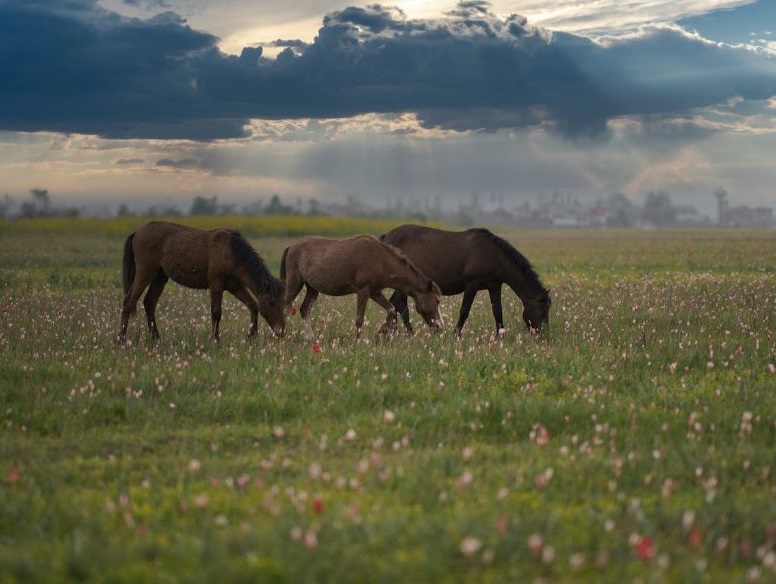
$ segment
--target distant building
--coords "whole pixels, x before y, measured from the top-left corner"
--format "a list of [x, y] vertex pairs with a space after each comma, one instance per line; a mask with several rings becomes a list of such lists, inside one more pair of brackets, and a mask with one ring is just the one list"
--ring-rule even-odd
[[750, 207], [743, 205], [738, 206], [727, 206], [723, 218], [722, 226], [727, 227], [752, 228], [773, 228], [776, 224], [772, 208], [764, 207]]

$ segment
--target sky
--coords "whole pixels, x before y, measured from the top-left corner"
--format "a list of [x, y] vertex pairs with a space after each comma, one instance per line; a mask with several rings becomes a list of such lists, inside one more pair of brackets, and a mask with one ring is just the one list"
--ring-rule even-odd
[[195, 196], [217, 196], [220, 202], [240, 205], [278, 195], [288, 201], [315, 198], [321, 202], [341, 202], [350, 197], [369, 205], [420, 204], [438, 198], [446, 208], [471, 200], [473, 193], [508, 206], [538, 201], [556, 192], [589, 200], [620, 191], [640, 205], [649, 190], [666, 190], [675, 202], [713, 210], [715, 188], [727, 189], [732, 203], [776, 207], [776, 3], [771, 0], [586, 0], [463, 1], [409, 0], [384, 4], [321, 0], [0, 0], [0, 193], [18, 202], [29, 198], [31, 189], [48, 189], [53, 204], [177, 205], [187, 209]]

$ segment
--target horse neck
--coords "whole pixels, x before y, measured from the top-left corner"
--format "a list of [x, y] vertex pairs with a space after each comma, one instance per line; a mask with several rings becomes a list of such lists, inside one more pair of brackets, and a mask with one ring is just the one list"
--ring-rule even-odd
[[395, 262], [397, 267], [390, 276], [391, 282], [390, 286], [413, 298], [418, 294], [424, 292], [427, 285], [427, 282], [420, 274], [417, 270], [412, 267], [404, 260], [396, 255]]
[[524, 273], [520, 266], [512, 263], [505, 263], [503, 280], [515, 293], [523, 302], [537, 298], [546, 291], [538, 279], [529, 274]]

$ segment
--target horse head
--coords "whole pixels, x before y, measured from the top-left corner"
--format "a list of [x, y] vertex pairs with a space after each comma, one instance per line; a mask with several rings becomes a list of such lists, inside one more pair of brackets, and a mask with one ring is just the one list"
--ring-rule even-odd
[[414, 298], [416, 310], [421, 316], [429, 327], [435, 332], [444, 326], [439, 311], [439, 305], [441, 298], [441, 291], [437, 284], [429, 279], [424, 291], [416, 294]]
[[260, 313], [267, 322], [275, 335], [279, 337], [283, 336], [286, 328], [286, 312], [282, 297], [282, 291], [273, 291], [261, 295], [257, 298]]
[[549, 313], [551, 305], [551, 300], [549, 290], [544, 290], [538, 297], [524, 300], [523, 320], [528, 328], [532, 333], [538, 333], [544, 325], [549, 325]]

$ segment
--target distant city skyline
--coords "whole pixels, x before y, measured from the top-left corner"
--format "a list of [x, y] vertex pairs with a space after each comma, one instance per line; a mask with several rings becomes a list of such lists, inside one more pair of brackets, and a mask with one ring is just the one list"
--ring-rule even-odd
[[466, 1], [459, 3], [411, 0], [380, 6], [370, 2], [231, 0], [215, 3], [198, 0], [0, 0], [0, 193], [21, 202], [34, 189], [47, 189], [57, 204], [147, 206], [166, 201], [183, 206], [198, 195], [240, 205], [274, 195], [337, 202], [354, 195], [375, 204], [441, 197], [445, 206], [466, 200], [475, 191], [500, 194], [512, 205], [558, 191], [589, 199], [622, 191], [640, 205], [649, 191], [663, 191], [712, 215], [715, 189], [722, 188], [743, 205], [776, 206], [776, 33], [766, 25], [776, 22], [776, 3], [746, 0], [666, 0], [624, 4], [614, 0]]

